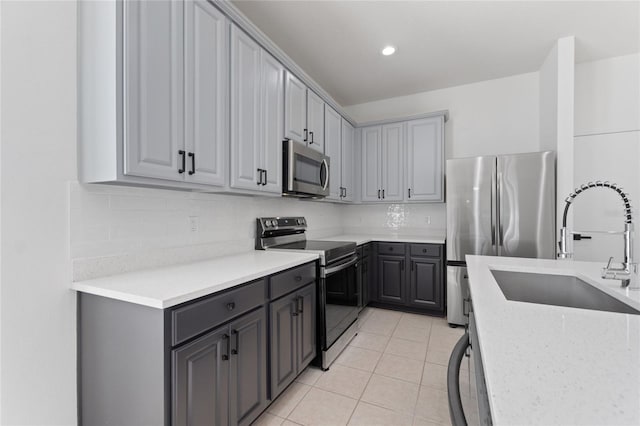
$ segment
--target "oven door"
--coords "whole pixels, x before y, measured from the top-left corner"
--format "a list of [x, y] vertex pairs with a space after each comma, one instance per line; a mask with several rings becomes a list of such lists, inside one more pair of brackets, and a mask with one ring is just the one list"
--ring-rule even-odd
[[358, 279], [358, 270], [357, 255], [355, 254], [333, 264], [327, 265], [321, 273], [321, 288], [323, 292], [320, 299], [324, 302], [323, 310], [324, 316], [323, 321], [324, 329], [323, 338], [321, 344], [323, 350], [328, 349], [357, 319], [361, 294], [360, 287], [361, 283]]
[[283, 182], [283, 194], [291, 196], [320, 198], [329, 195], [329, 158], [318, 152], [305, 146], [304, 144], [290, 140], [284, 141], [284, 154], [285, 160], [283, 173], [284, 177]]

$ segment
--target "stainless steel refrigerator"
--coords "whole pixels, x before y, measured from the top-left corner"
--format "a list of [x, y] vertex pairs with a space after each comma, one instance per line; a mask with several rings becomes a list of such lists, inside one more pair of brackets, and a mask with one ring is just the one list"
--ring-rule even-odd
[[467, 323], [467, 311], [468, 285], [465, 255], [481, 255], [555, 259], [555, 216], [556, 212], [555, 169], [555, 152], [544, 152], [497, 156], [487, 156], [448, 160], [446, 168], [447, 252], [447, 319], [449, 323], [462, 325]]

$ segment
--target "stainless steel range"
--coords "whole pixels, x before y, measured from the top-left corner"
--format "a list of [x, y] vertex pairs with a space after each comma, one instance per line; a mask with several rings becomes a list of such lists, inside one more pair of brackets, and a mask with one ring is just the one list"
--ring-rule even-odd
[[263, 250], [293, 251], [318, 254], [320, 258], [318, 292], [317, 323], [318, 351], [317, 364], [326, 370], [356, 334], [356, 322], [362, 302], [362, 294], [357, 276], [358, 261], [355, 242], [345, 242], [306, 240], [307, 223], [304, 217], [266, 217], [257, 219], [256, 242], [256, 249]]

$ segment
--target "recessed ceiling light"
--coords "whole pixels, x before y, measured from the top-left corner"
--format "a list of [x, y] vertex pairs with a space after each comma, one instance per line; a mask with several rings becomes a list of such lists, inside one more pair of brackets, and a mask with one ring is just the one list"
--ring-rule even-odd
[[382, 50], [382, 54], [386, 56], [388, 56], [394, 54], [396, 50], [396, 48], [392, 46], [387, 46]]

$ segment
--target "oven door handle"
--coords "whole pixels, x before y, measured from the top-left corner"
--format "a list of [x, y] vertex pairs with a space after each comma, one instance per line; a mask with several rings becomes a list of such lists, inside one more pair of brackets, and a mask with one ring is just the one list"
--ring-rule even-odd
[[322, 277], [325, 277], [334, 273], [345, 269], [357, 264], [358, 259], [357, 255], [355, 255], [346, 262], [329, 268], [325, 268], [323, 272]]

